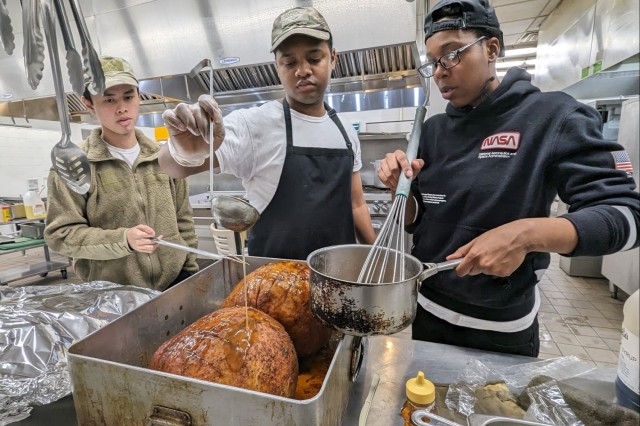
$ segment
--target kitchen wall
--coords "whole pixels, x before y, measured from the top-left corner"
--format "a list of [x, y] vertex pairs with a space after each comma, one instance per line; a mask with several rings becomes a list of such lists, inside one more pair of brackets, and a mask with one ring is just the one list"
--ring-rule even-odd
[[[44, 128], [36, 128], [10, 127], [0, 126], [0, 150], [1, 154], [0, 169], [0, 197], [7, 197], [14, 198], [19, 197], [27, 191], [27, 179], [38, 178], [42, 184], [45, 180], [51, 166], [51, 158], [50, 153], [51, 149], [60, 139], [59, 124], [54, 122], [44, 122], [40, 123], [34, 123], [30, 125]], [[77, 143], [76, 135], [80, 134], [79, 125], [72, 125], [72, 140]], [[58, 130], [50, 129], [49, 123], [53, 124]]]
[[384, 110], [378, 110], [354, 112], [343, 112], [339, 115], [354, 124], [359, 125], [360, 132], [377, 133], [407, 133], [411, 131], [415, 112], [415, 108], [410, 107], [406, 108], [400, 108]]
[[[377, 132], [390, 133], [410, 133], [415, 116], [415, 112], [416, 108], [412, 107], [400, 108], [354, 112], [343, 112], [339, 114], [352, 122], [360, 124], [360, 132], [379, 133]], [[429, 104], [427, 108], [427, 118], [440, 113], [444, 113], [447, 102], [442, 97], [436, 85], [432, 84], [430, 90]]]
[[[51, 149], [60, 139], [60, 126], [58, 122], [35, 120], [30, 120], [29, 124], [21, 121], [20, 125], [28, 125], [32, 128], [20, 127], [14, 127], [0, 123], [0, 197], [18, 198], [28, 190], [27, 179], [36, 178], [40, 180], [41, 188], [46, 185], [46, 177], [51, 167]], [[82, 129], [90, 129], [96, 126], [90, 126], [71, 123], [71, 140], [78, 145], [82, 139]], [[148, 137], [154, 138], [153, 129], [146, 129], [142, 129]], [[40, 196], [47, 196], [45, 187]]]
[[[5, 117], [0, 117], [0, 197], [18, 197], [27, 191], [27, 178], [40, 178], [42, 186], [51, 166], [50, 150], [60, 140], [60, 128], [58, 122], [37, 120], [21, 120], [16, 124], [32, 126], [30, 128], [10, 126], [11, 122]], [[353, 123], [358, 123], [360, 127], [360, 132], [377, 133], [410, 133], [413, 124], [415, 113], [415, 107], [340, 113], [342, 116]], [[440, 95], [438, 90], [434, 85], [431, 91], [430, 103], [427, 113], [428, 117], [444, 111], [446, 103]], [[91, 129], [96, 126], [71, 123], [71, 137], [73, 142], [77, 144], [81, 142], [83, 130]], [[139, 127], [147, 136], [154, 140], [154, 132], [153, 128]], [[46, 196], [46, 187], [40, 195]]]

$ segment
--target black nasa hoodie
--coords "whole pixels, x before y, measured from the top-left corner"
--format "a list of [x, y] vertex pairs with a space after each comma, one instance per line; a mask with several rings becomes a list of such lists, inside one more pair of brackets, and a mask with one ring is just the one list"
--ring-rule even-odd
[[[420, 202], [417, 221], [407, 230], [414, 233], [412, 254], [424, 262], [438, 262], [482, 233], [517, 219], [549, 216], [551, 204], [557, 193], [570, 207], [570, 212], [564, 216], [573, 223], [578, 232], [579, 242], [572, 255], [600, 255], [638, 246], [636, 229], [640, 220], [638, 195], [632, 178], [624, 170], [616, 170], [612, 152], [624, 150], [618, 143], [602, 140], [600, 116], [596, 110], [561, 92], [543, 93], [531, 84], [529, 74], [518, 68], [511, 68], [495, 91], [476, 108], [447, 106], [446, 111], [427, 120], [423, 127], [418, 157], [426, 163], [412, 185], [412, 192]], [[528, 315], [534, 307], [534, 288], [551, 261], [548, 253], [530, 253], [520, 267], [508, 278], [481, 275], [458, 278], [453, 271], [439, 273], [424, 282], [420, 291], [426, 298], [450, 310], [476, 318], [494, 321], [513, 321]]]

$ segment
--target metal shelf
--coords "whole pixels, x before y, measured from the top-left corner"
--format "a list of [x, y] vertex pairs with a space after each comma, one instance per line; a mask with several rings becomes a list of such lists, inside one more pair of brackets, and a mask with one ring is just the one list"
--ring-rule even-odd
[[63, 279], [67, 279], [67, 267], [71, 266], [71, 260], [69, 257], [67, 262], [53, 261], [52, 262], [48, 248], [43, 239], [42, 244], [10, 250], [0, 251], [0, 256], [7, 254], [18, 252], [23, 252], [34, 249], [41, 248], [44, 250], [45, 257], [45, 261], [29, 264], [25, 266], [12, 268], [4, 271], [0, 271], [0, 285], [37, 275], [45, 276], [50, 272], [59, 270]]
[[67, 271], [66, 269], [69, 265], [69, 263], [50, 261], [48, 262], [42, 262], [28, 265], [27, 267], [15, 268], [0, 272], [0, 284], [6, 284], [10, 282], [36, 275], [45, 275], [50, 272], [59, 269], [62, 275], [62, 278], [66, 279], [67, 275]]

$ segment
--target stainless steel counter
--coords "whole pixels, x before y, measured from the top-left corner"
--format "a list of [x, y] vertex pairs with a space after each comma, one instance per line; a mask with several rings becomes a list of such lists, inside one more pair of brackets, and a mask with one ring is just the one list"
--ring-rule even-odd
[[[350, 398], [344, 418], [344, 425], [358, 425], [358, 419], [374, 374], [380, 374], [380, 381], [373, 399], [366, 426], [384, 426], [401, 424], [400, 409], [406, 398], [404, 393], [406, 380], [415, 377], [418, 371], [423, 371], [428, 379], [435, 383], [450, 383], [455, 381], [458, 375], [468, 362], [475, 359], [497, 371], [508, 366], [540, 361], [540, 359], [521, 356], [509, 355], [439, 344], [393, 338], [391, 335], [368, 338], [368, 346], [363, 366], [357, 379], [350, 392]], [[614, 382], [617, 372], [612, 369], [599, 368], [578, 378], [568, 379], [564, 382], [612, 402], [615, 397]]]
[[[368, 337], [368, 345], [363, 366], [357, 380], [352, 385], [343, 424], [348, 426], [356, 425], [373, 376], [376, 373], [380, 375], [380, 382], [374, 397], [367, 423], [368, 426], [388, 426], [400, 423], [399, 411], [404, 400], [404, 383], [421, 369], [431, 381], [438, 383], [446, 383], [454, 381], [461, 370], [470, 360], [477, 359], [487, 366], [496, 370], [518, 364], [540, 361], [536, 358], [508, 355], [424, 342], [399, 339], [388, 336]], [[48, 406], [35, 408], [31, 417], [15, 424], [24, 426], [29, 425], [76, 425], [76, 418], [70, 398], [66, 398]], [[612, 402], [615, 400], [614, 381], [616, 373], [613, 369], [599, 368], [578, 378], [565, 380], [570, 384]]]

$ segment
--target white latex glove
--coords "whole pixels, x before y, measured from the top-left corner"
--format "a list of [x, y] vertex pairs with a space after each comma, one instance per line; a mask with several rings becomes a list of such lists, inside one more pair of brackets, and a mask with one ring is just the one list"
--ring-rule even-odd
[[188, 167], [195, 167], [203, 164], [210, 152], [209, 143], [209, 136], [210, 126], [214, 125], [214, 147], [220, 146], [225, 135], [221, 110], [214, 98], [209, 95], [201, 95], [197, 103], [189, 105], [184, 103], [178, 104], [175, 108], [164, 111], [163, 119], [168, 129], [170, 136], [168, 144], [170, 154], [178, 164]]

